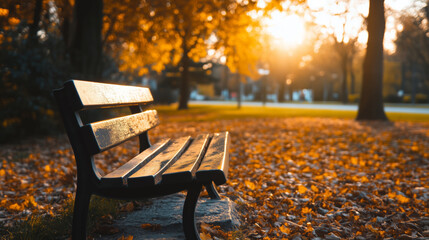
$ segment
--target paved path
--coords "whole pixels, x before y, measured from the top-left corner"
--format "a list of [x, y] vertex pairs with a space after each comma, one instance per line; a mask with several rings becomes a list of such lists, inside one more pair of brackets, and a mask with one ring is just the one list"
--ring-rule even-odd
[[[315, 109], [338, 110], [353, 111], [357, 111], [358, 107], [357, 105], [350, 104], [344, 105], [340, 104], [306, 103], [266, 103], [267, 107], [294, 108], [307, 109]], [[403, 106], [388, 106], [390, 105], [385, 106], [385, 111], [393, 113], [404, 113], [429, 114], [429, 105], [427, 104], [422, 105], [418, 105], [418, 107], [408, 106], [404, 104]], [[237, 105], [237, 102], [231, 101], [190, 101], [191, 104], [204, 105]], [[252, 106], [254, 107], [263, 106], [261, 102], [243, 102], [242, 105], [245, 106]]]
[[[179, 240], [184, 239], [184, 235], [182, 225], [182, 211], [185, 198], [184, 194], [175, 194], [169, 196], [153, 199], [151, 200], [151, 204], [146, 205], [142, 209], [129, 213], [121, 219], [116, 220], [112, 227], [119, 229], [118, 233], [111, 235], [105, 235], [96, 237], [97, 240], [116, 240], [122, 237], [133, 236], [133, 240], [166, 240], [164, 239]], [[213, 200], [200, 198], [196, 210], [196, 223], [203, 223], [218, 226], [224, 231], [229, 231], [237, 229], [240, 225], [240, 221], [233, 202], [225, 196], [221, 196], [221, 200]], [[157, 225], [158, 227], [154, 229], [142, 229], [141, 224], [148, 224]]]

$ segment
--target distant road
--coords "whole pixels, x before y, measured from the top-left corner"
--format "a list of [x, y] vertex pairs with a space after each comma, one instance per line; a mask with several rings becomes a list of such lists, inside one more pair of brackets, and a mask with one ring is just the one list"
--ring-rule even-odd
[[[331, 104], [305, 103], [266, 103], [267, 108], [268, 107], [293, 108], [308, 109], [344, 110], [349, 111], [357, 111], [358, 107], [357, 105], [353, 105]], [[405, 105], [403, 106], [385, 106], [385, 111], [387, 112], [404, 113], [429, 114], [429, 105], [425, 104], [426, 105], [420, 105], [416, 107], [411, 106], [409, 107]], [[204, 105], [237, 105], [237, 102], [231, 101], [190, 101], [191, 104]], [[251, 106], [255, 107], [259, 106], [263, 106], [261, 102], [242, 102], [242, 106]]]

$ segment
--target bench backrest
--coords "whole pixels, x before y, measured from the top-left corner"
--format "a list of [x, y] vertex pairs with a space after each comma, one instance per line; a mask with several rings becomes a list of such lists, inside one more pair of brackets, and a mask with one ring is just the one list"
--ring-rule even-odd
[[[126, 86], [121, 85], [92, 82], [77, 80], [70, 80], [64, 84], [63, 88], [54, 91], [54, 95], [57, 101], [59, 108], [69, 139], [74, 151], [79, 170], [79, 161], [83, 161], [92, 160], [92, 155], [102, 152], [134, 137], [139, 135], [140, 145], [140, 151], [142, 151], [150, 146], [147, 135], [147, 131], [159, 124], [159, 119], [155, 110], [143, 110], [143, 107], [153, 102], [153, 98], [149, 89], [144, 87]], [[129, 107], [131, 111], [131, 115], [84, 124], [81, 119], [80, 113], [87, 110], [113, 107]]]

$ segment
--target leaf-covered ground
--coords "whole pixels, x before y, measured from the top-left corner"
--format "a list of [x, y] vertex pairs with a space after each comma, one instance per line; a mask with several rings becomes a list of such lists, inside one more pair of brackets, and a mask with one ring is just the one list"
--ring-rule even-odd
[[[168, 137], [179, 137], [187, 134], [194, 135], [201, 131], [212, 132], [228, 130], [231, 134], [229, 182], [220, 188], [220, 192], [229, 197], [237, 203], [244, 222], [241, 237], [252, 239], [423, 239], [429, 238], [429, 123], [364, 123], [348, 120], [313, 118], [265, 119], [248, 119], [201, 122], [164, 122], [150, 133], [153, 141]], [[0, 145], [0, 152], [0, 211], [0, 225], [11, 226], [16, 220], [34, 213], [57, 214], [74, 190], [75, 169], [73, 155], [65, 137], [31, 140], [19, 145]], [[123, 162], [136, 153], [136, 142], [132, 142], [123, 147], [117, 148], [97, 158], [98, 166], [106, 172], [117, 166], [111, 159], [119, 159]], [[226, 238], [232, 234], [205, 227], [211, 231], [203, 229], [204, 236]]]

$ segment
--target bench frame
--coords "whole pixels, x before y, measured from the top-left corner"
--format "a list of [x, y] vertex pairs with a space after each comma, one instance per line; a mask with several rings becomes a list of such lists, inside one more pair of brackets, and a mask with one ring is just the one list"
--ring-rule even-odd
[[[225, 184], [228, 168], [229, 155], [228, 157], [229, 134], [226, 132], [225, 150], [223, 154], [223, 169], [215, 169], [216, 177], [211, 177], [213, 172], [198, 179], [195, 175], [191, 181], [165, 184], [157, 184], [150, 186], [122, 186], [108, 185], [100, 183], [101, 176], [96, 169], [94, 161], [94, 155], [115, 146], [109, 146], [103, 149], [99, 146], [92, 146], [88, 142], [88, 138], [82, 129], [87, 127], [80, 118], [79, 111], [87, 109], [116, 106], [129, 107], [131, 114], [142, 113], [144, 105], [153, 101], [150, 91], [145, 88], [126, 86], [123, 90], [138, 90], [137, 98], [125, 95], [125, 99], [118, 99], [111, 105], [109, 95], [103, 95], [103, 86], [113, 87], [113, 84], [96, 83], [77, 80], [72, 80], [65, 83], [64, 87], [53, 92], [71, 145], [74, 152], [77, 168], [77, 185], [74, 208], [72, 231], [72, 239], [86, 239], [86, 226], [91, 195], [95, 194], [104, 197], [118, 199], [142, 199], [163, 196], [187, 190], [187, 194], [183, 209], [183, 227], [186, 239], [200, 239], [195, 222], [195, 208], [204, 185], [211, 199], [221, 199], [214, 184]], [[146, 150], [152, 146], [149, 140], [148, 131], [152, 126], [138, 135], [140, 153]], [[95, 91], [101, 91], [101, 95], [106, 98], [97, 100], [96, 96], [88, 100], [83, 95], [89, 95]], [[114, 85], [120, 88], [123, 85]], [[158, 119], [154, 125], [158, 125]]]

